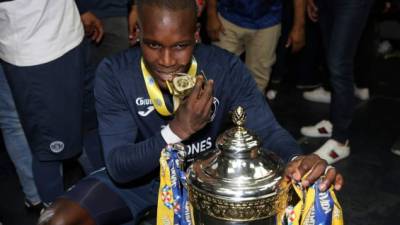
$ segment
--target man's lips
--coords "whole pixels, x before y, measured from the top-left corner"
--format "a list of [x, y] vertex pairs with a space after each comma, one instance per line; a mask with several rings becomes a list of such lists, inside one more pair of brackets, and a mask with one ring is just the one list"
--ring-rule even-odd
[[177, 73], [175, 72], [177, 71], [169, 72], [161, 71], [157, 71], [157, 73], [160, 79], [161, 77], [161, 80], [166, 81], [171, 81], [173, 78], [173, 74]]

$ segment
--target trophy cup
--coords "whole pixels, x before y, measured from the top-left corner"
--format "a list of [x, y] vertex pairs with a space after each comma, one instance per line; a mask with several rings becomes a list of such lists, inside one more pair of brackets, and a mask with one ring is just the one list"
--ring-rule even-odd
[[275, 224], [275, 216], [278, 210], [283, 208], [288, 199], [287, 190], [281, 188], [280, 183], [284, 168], [283, 162], [273, 153], [262, 150], [260, 140], [244, 127], [246, 117], [243, 108], [238, 107], [233, 114], [234, 127], [226, 131], [216, 139], [216, 148], [212, 153], [194, 161], [187, 171], [187, 183], [189, 194], [189, 199], [193, 208], [194, 225], [270, 225]]

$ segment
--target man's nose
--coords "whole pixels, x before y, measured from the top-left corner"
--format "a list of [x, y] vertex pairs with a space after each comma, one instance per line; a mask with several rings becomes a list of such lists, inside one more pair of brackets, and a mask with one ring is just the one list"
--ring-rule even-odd
[[175, 65], [176, 62], [172, 51], [169, 49], [165, 49], [161, 52], [160, 63], [160, 64], [166, 67], [169, 67]]

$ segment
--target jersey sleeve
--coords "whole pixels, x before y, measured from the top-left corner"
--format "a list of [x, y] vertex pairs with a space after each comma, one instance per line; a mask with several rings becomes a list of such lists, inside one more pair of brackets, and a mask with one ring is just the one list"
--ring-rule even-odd
[[130, 111], [124, 94], [120, 84], [115, 75], [116, 71], [111, 60], [105, 59], [99, 66], [96, 72], [95, 90], [96, 106], [98, 117], [99, 127], [99, 131], [103, 148], [106, 165], [109, 174], [115, 181], [123, 183], [128, 182], [141, 177], [153, 171], [159, 166], [159, 159], [161, 150], [166, 144], [161, 135], [161, 130], [153, 136], [137, 143], [138, 129], [135, 119]]
[[249, 71], [239, 59], [235, 59], [231, 64], [230, 76], [232, 76], [230, 87], [235, 87], [230, 90], [232, 96], [230, 105], [232, 110], [238, 106], [242, 106], [247, 114], [246, 127], [256, 133], [260, 138], [265, 149], [270, 150], [278, 154], [283, 160], [287, 162], [294, 156], [302, 154], [302, 150], [292, 136], [284, 129], [280, 125], [275, 118], [264, 96], [258, 89], [256, 84]]
[[95, 6], [96, 2], [97, 1], [91, 0], [75, 0], [76, 4], [78, 8], [79, 12], [81, 15], [89, 11]]

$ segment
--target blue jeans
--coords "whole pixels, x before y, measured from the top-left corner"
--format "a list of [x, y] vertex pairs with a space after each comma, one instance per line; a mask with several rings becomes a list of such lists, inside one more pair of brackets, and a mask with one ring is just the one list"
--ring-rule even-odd
[[372, 0], [319, 0], [318, 4], [321, 30], [323, 42], [325, 47], [327, 65], [330, 75], [330, 81], [332, 89], [332, 99], [330, 107], [330, 118], [333, 125], [333, 133], [332, 138], [343, 143], [349, 139], [349, 128], [354, 112], [354, 80], [353, 76], [354, 58], [360, 37], [365, 26], [372, 3]]
[[13, 98], [2, 68], [0, 63], [0, 127], [2, 131], [7, 151], [15, 167], [26, 199], [33, 203], [41, 202], [33, 177], [32, 166], [32, 154], [23, 130], [15, 106]]

